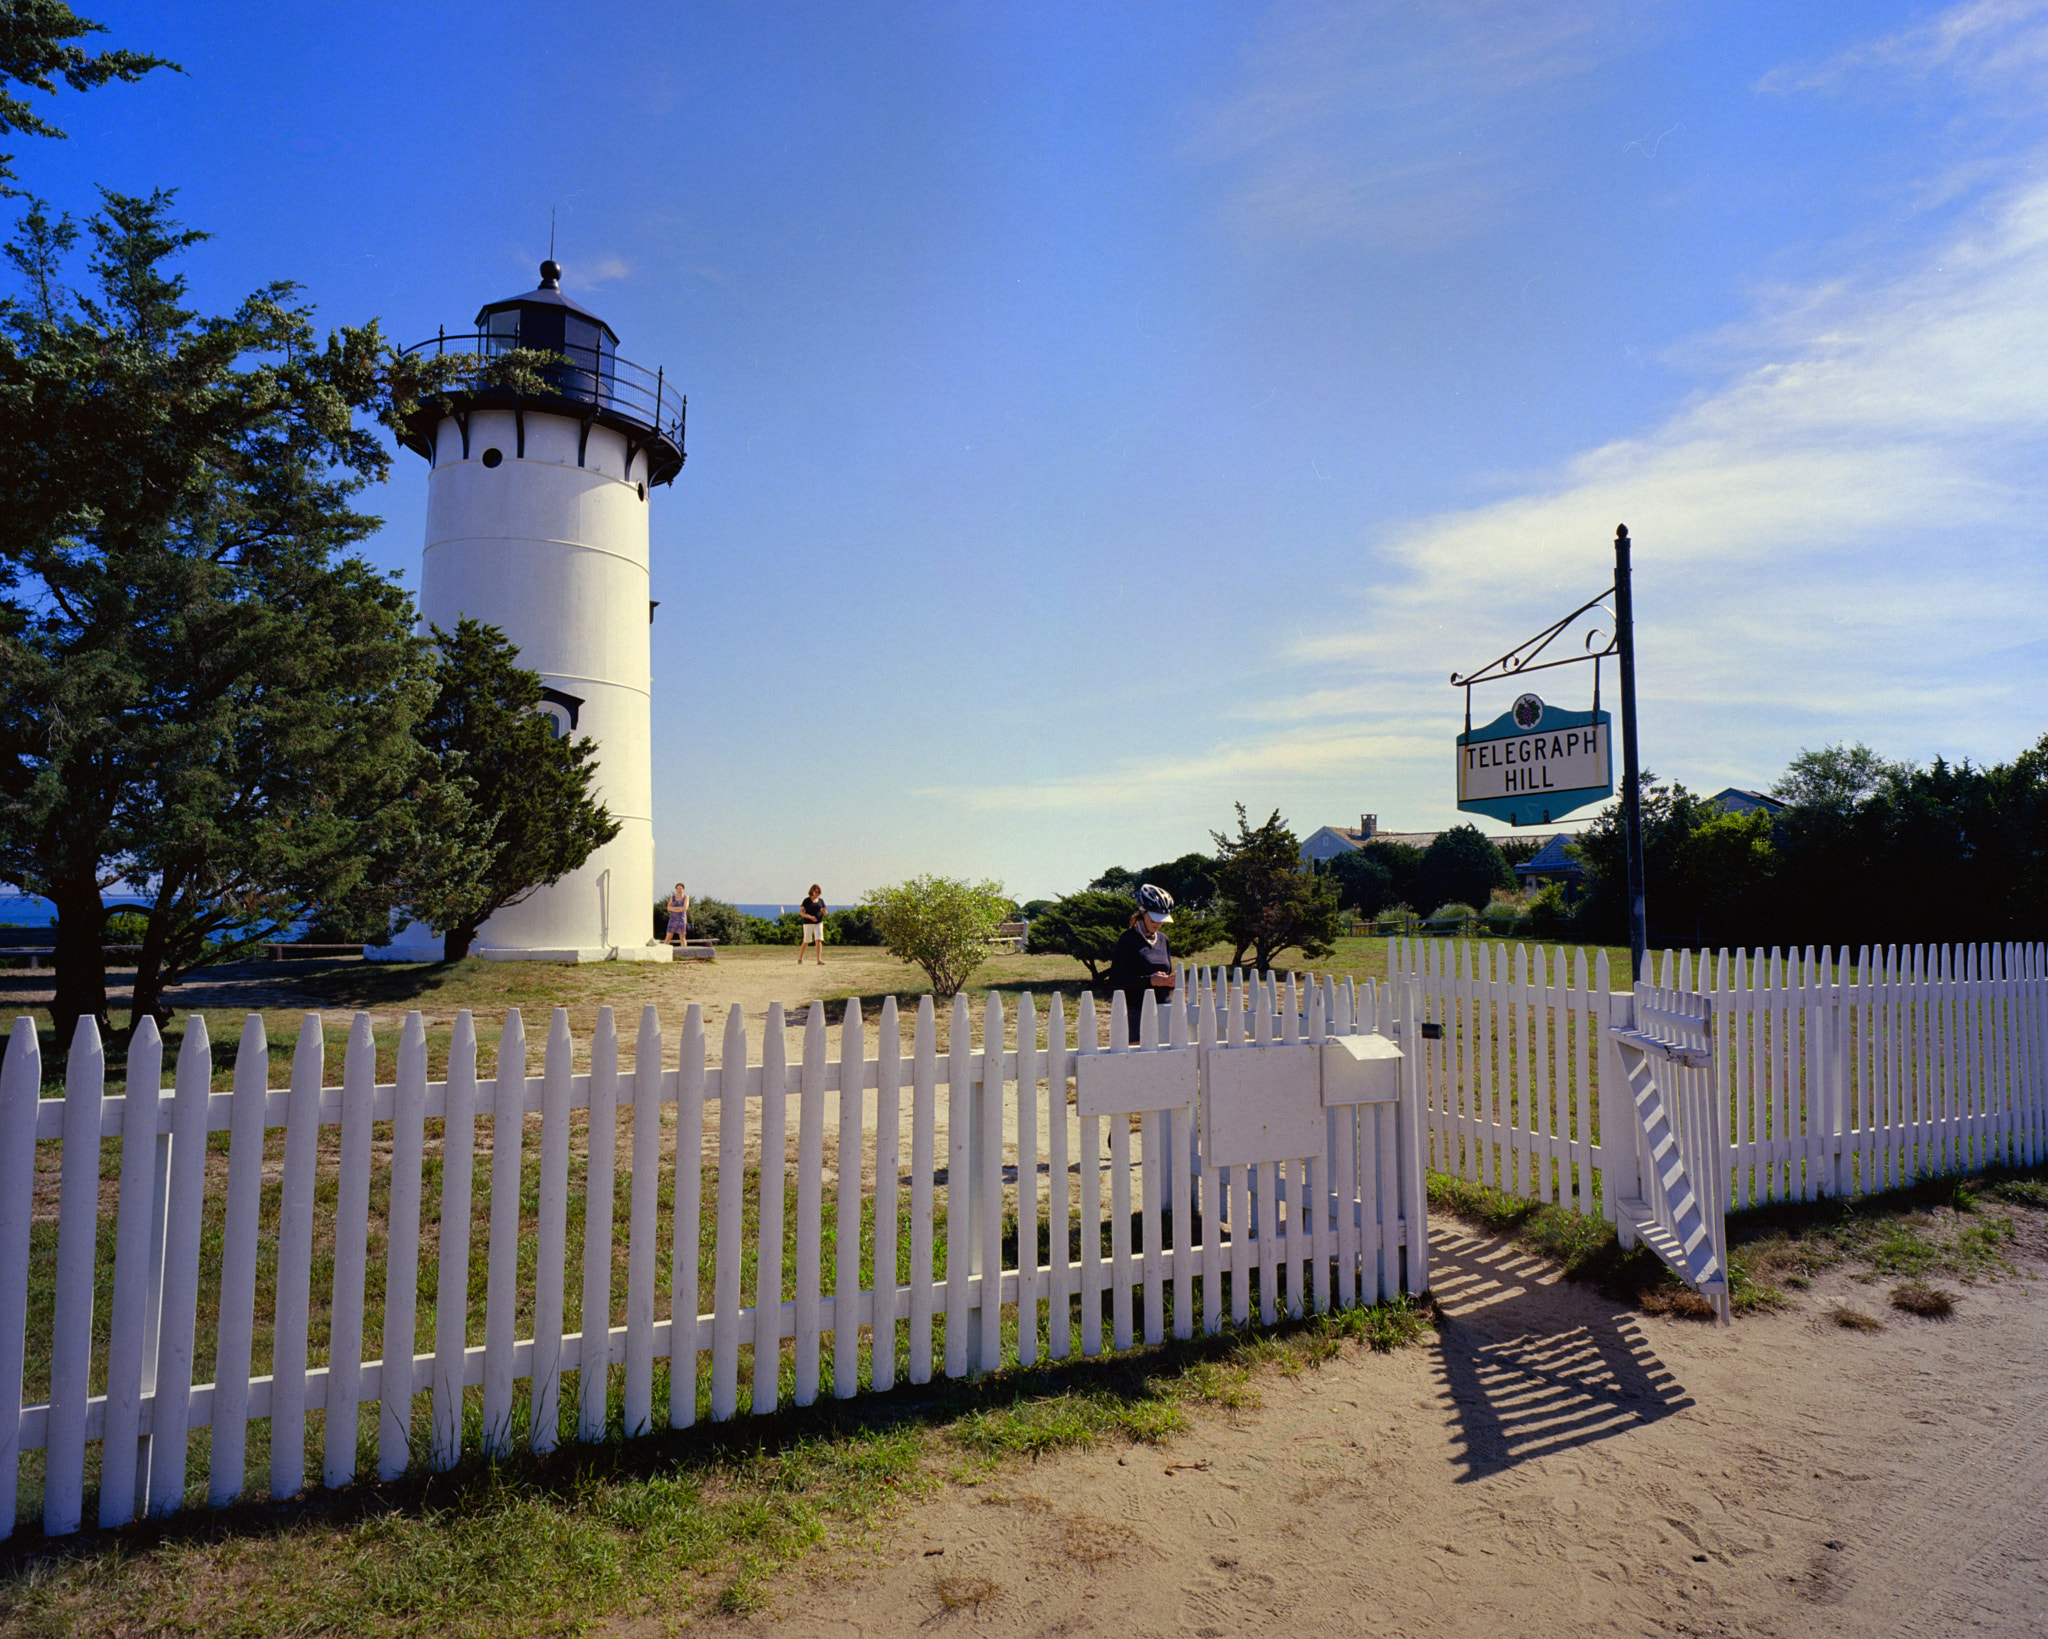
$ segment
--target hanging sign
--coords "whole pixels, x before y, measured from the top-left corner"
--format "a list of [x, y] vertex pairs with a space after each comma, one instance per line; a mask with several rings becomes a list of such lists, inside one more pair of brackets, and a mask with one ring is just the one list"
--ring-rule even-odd
[[1611, 713], [1577, 712], [1548, 705], [1533, 693], [1525, 693], [1497, 720], [1459, 735], [1457, 742], [1457, 806], [1461, 811], [1476, 812], [1517, 825], [1547, 825], [1581, 808], [1610, 799], [1614, 792], [1611, 746]]

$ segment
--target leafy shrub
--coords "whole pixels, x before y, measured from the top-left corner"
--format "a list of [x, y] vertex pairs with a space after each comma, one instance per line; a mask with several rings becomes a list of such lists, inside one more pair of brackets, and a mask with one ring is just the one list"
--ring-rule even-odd
[[1486, 907], [1483, 918], [1488, 931], [1497, 936], [1511, 936], [1523, 926], [1527, 918], [1527, 908], [1515, 899], [1495, 897]]
[[949, 999], [960, 991], [970, 973], [988, 954], [998, 929], [1016, 908], [997, 881], [974, 883], [944, 877], [922, 876], [869, 892], [864, 899], [885, 945], [898, 959], [919, 966], [928, 974], [936, 998]]
[[1568, 937], [1574, 932], [1575, 921], [1573, 907], [1567, 903], [1564, 887], [1557, 882], [1544, 887], [1528, 904], [1524, 930], [1533, 939], [1556, 939]]
[[862, 905], [828, 913], [825, 924], [825, 936], [828, 944], [873, 947], [885, 944], [870, 907]]
[[693, 897], [689, 918], [689, 933], [691, 938], [710, 940], [722, 945], [738, 945], [748, 943], [747, 917], [731, 904], [712, 897]]
[[148, 916], [143, 912], [131, 910], [119, 910], [108, 915], [103, 924], [102, 943], [109, 945], [141, 945], [148, 930]]
[[801, 938], [801, 918], [792, 910], [772, 919], [746, 915], [745, 920], [749, 944], [795, 946]]
[[1426, 925], [1436, 931], [1461, 928], [1477, 918], [1478, 913], [1471, 905], [1458, 902], [1447, 902], [1437, 907], [1425, 920]]

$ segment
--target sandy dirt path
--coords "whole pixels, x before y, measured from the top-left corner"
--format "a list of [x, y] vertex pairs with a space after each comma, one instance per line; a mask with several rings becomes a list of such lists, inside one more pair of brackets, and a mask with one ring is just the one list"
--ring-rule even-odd
[[[696, 1632], [847, 1638], [906, 1634], [1235, 1636], [1244, 1633], [1470, 1635], [1482, 1639], [1581, 1634], [2022, 1636], [2048, 1631], [2048, 1294], [2034, 1277], [1966, 1288], [1953, 1320], [1921, 1321], [1884, 1309], [1884, 1288], [1825, 1277], [1793, 1313], [1746, 1319], [1730, 1330], [1627, 1312], [1491, 1240], [1442, 1226], [1435, 1238], [1446, 1323], [1436, 1343], [1383, 1357], [1358, 1352], [1294, 1379], [1266, 1378], [1260, 1409], [1210, 1417], [1166, 1448], [1120, 1447], [1053, 1458], [980, 1486], [952, 1485], [890, 1527], [876, 1546], [790, 1580], [764, 1617], [706, 1622]], [[1842, 1329], [1824, 1316], [1837, 1298], [1885, 1318], [1875, 1334]]]

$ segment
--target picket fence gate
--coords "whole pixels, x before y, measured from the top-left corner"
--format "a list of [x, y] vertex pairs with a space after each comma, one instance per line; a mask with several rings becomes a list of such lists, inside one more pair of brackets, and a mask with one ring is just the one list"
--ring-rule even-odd
[[[2041, 943], [1992, 945], [1663, 954], [1656, 961], [1655, 993], [1701, 997], [1710, 1051], [1699, 1118], [1718, 1128], [1710, 1196], [1719, 1212], [1770, 1202], [1883, 1191], [1932, 1175], [2039, 1163], [2048, 1152], [2048, 958]], [[1527, 1198], [1558, 1202], [1620, 1222], [1619, 1201], [1644, 1198], [1639, 1133], [1611, 1036], [1632, 1028], [1641, 992], [1611, 989], [1607, 953], [1475, 941], [1390, 940], [1389, 975], [1420, 988], [1423, 1018], [1442, 1035], [1420, 1043], [1432, 1167]]]
[[[472, 1015], [456, 1015], [444, 1079], [430, 1080], [422, 1015], [405, 1018], [392, 1083], [376, 1082], [377, 1042], [368, 1014], [354, 1016], [335, 1086], [320, 1015], [306, 1015], [285, 1087], [273, 1087], [262, 1017], [246, 1020], [228, 1093], [214, 1093], [206, 1020], [190, 1018], [167, 1089], [161, 1037], [146, 1020], [130, 1045], [126, 1093], [108, 1094], [98, 1032], [81, 1020], [60, 1099], [44, 1100], [33, 1024], [18, 1019], [0, 1075], [0, 1407], [0, 1518], [16, 1529], [23, 1459], [42, 1453], [41, 1523], [52, 1536], [81, 1527], [95, 1446], [100, 1526], [183, 1506], [189, 1448], [205, 1452], [207, 1501], [220, 1506], [244, 1495], [251, 1424], [269, 1420], [269, 1494], [305, 1488], [310, 1413], [325, 1412], [316, 1474], [330, 1486], [357, 1478], [361, 1411], [375, 1415], [374, 1473], [452, 1466], [471, 1438], [488, 1454], [555, 1446], [572, 1370], [576, 1438], [653, 1427], [656, 1361], [668, 1361], [667, 1424], [719, 1419], [775, 1409], [785, 1366], [793, 1363], [795, 1404], [893, 1387], [900, 1362], [913, 1383], [1175, 1337], [1428, 1289], [1421, 1099], [1408, 1054], [1396, 1095], [1319, 1111], [1310, 1142], [1220, 1167], [1205, 1150], [1212, 1119], [1210, 1077], [1257, 1092], [1262, 1053], [1362, 1036], [1410, 1037], [1418, 1003], [1395, 988], [1184, 969], [1168, 1006], [1145, 998], [1136, 1045], [1116, 996], [1103, 1046], [1093, 999], [1083, 997], [1071, 1047], [1064, 1005], [987, 996], [978, 1051], [969, 1000], [955, 997], [943, 1054], [930, 997], [920, 1001], [907, 1054], [891, 998], [870, 1033], [857, 1003], [847, 1003], [835, 1059], [823, 1006], [807, 1009], [800, 1061], [788, 1063], [782, 1006], [770, 1007], [756, 1062], [740, 1008], [725, 1017], [721, 1066], [707, 1066], [702, 1008], [690, 1006], [678, 1040], [645, 1008], [628, 1072], [610, 1009], [601, 1009], [582, 1072], [564, 1010], [555, 1009], [536, 1077], [518, 1011], [506, 1015], [493, 1077], [479, 1077]], [[488, 1151], [483, 1302], [470, 1297], [476, 1162]], [[193, 1383], [199, 1296], [218, 1287], [213, 1382]], [[1077, 1078], [1098, 1102], [1172, 1084], [1175, 1101], [1082, 1115], [1067, 1089]], [[314, 1291], [315, 1206], [332, 1178], [332, 1282]], [[382, 1334], [365, 1337], [373, 1228], [385, 1237]], [[37, 1176], [56, 1176], [55, 1245], [34, 1232]], [[674, 1167], [668, 1270], [657, 1269], [663, 1160]], [[440, 1200], [422, 1200], [429, 1122], [441, 1124]], [[432, 1315], [419, 1300], [423, 1227], [438, 1231]], [[539, 1208], [522, 1254], [522, 1167], [537, 1156]], [[573, 1183], [582, 1182], [583, 1269], [566, 1267]], [[101, 1214], [102, 1144], [123, 1140], [110, 1217]], [[273, 1275], [268, 1371], [256, 1345], [261, 1272]], [[581, 1314], [606, 1324], [567, 1331], [567, 1282], [580, 1276]], [[615, 1325], [614, 1248], [624, 1230], [623, 1323]], [[229, 1135], [224, 1177], [208, 1172], [208, 1134]], [[823, 1162], [828, 1124], [844, 1145], [829, 1193]], [[311, 1359], [315, 1305], [325, 1300], [326, 1362]], [[219, 1260], [201, 1267], [208, 1218], [218, 1221]], [[265, 1134], [281, 1129], [282, 1153], [266, 1182]], [[822, 1267], [828, 1209], [835, 1229], [833, 1268]], [[370, 1212], [376, 1182], [389, 1202], [381, 1223]]]
[[1713, 1094], [1712, 1001], [1698, 995], [1638, 984], [1631, 993], [1628, 1022], [1608, 1030], [1608, 1042], [1623, 1072], [1629, 1119], [1625, 1133], [1635, 1148], [1632, 1191], [1612, 1171], [1615, 1221], [1621, 1246], [1646, 1243], [1670, 1269], [1710, 1301], [1724, 1326], [1732, 1320], [1725, 1223], [1725, 1148]]

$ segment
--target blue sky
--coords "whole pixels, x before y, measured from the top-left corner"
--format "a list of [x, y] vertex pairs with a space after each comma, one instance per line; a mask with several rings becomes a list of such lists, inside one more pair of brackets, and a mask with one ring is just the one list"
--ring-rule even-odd
[[[272, 278], [298, 279], [328, 325], [378, 319], [408, 342], [533, 282], [553, 207], [568, 287], [691, 395], [689, 467], [654, 507], [657, 877], [740, 900], [790, 900], [815, 878], [835, 903], [922, 869], [1000, 878], [1021, 898], [1205, 845], [1237, 800], [1308, 830], [1371, 810], [1400, 830], [1454, 821], [1451, 744], [1463, 714], [1447, 673], [1487, 659], [1604, 585], [1617, 521], [1635, 537], [1644, 762], [1697, 788], [1768, 783], [1800, 748], [1862, 738], [1893, 757], [2006, 759], [2048, 729], [2048, 568], [2040, 547], [2048, 375], [2048, 0], [1931, 5], [742, 5], [484, 6], [123, 4], [81, 8], [188, 70], [50, 105], [69, 142], [18, 141], [22, 178], [61, 207], [89, 209], [94, 186], [177, 189], [183, 218], [216, 236], [189, 260], [195, 295], [219, 305]], [[424, 467], [405, 453], [370, 507], [388, 521], [370, 556], [417, 583]]]

